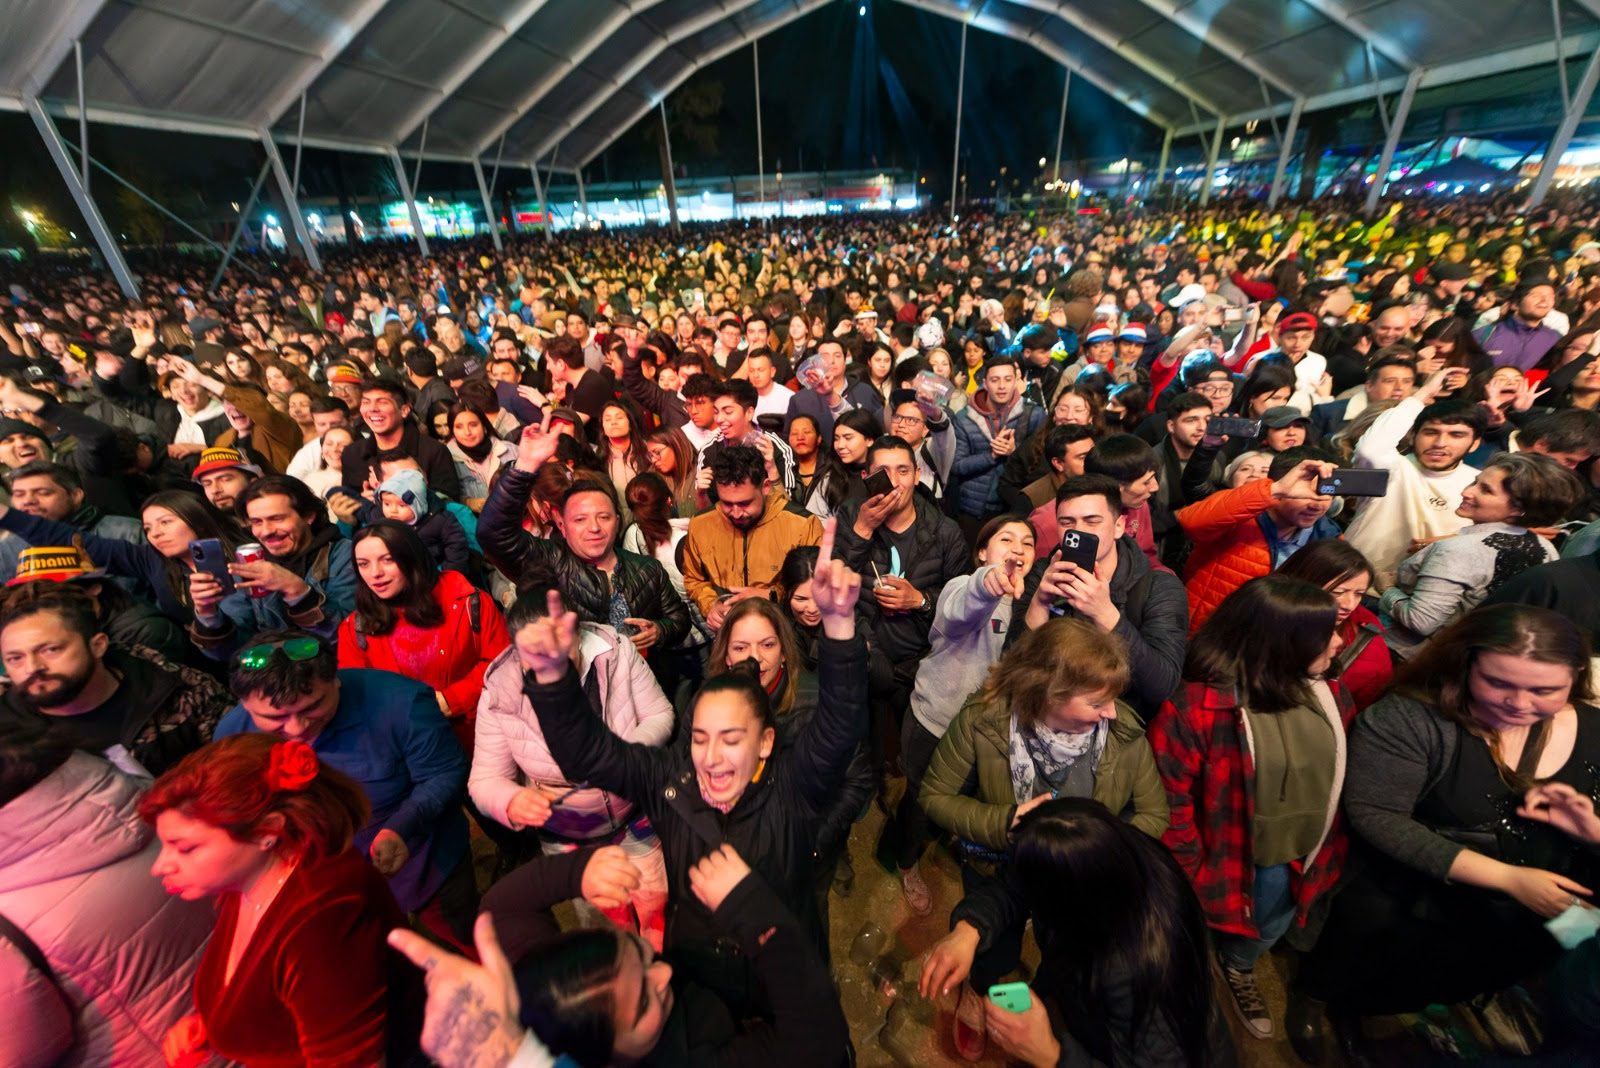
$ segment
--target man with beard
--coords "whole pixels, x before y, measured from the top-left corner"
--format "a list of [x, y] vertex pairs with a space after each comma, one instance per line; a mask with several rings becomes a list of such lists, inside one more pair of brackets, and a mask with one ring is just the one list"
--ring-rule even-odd
[[252, 482], [236, 497], [235, 514], [248, 525], [251, 538], [265, 550], [264, 558], [235, 562], [227, 565], [234, 588], [230, 593], [218, 577], [199, 569], [189, 574], [189, 588], [195, 614], [189, 633], [195, 645], [210, 659], [225, 660], [244, 640], [263, 630], [293, 627], [332, 643], [342, 619], [354, 609], [356, 580], [351, 543], [328, 521], [325, 507], [302, 482], [285, 476], [268, 476]]
[[779, 569], [789, 549], [802, 545], [815, 545], [821, 541], [821, 526], [816, 518], [790, 505], [781, 493], [770, 496], [766, 462], [759, 450], [749, 445], [731, 445], [721, 449], [709, 465], [715, 507], [691, 519], [685, 542], [683, 573], [686, 593], [713, 629], [718, 629], [733, 604], [749, 597], [773, 597]]
[[0, 696], [0, 723], [30, 721], [44, 724], [82, 750], [100, 754], [130, 773], [157, 776], [211, 740], [214, 729], [233, 701], [217, 682], [203, 673], [166, 662], [148, 650], [112, 643], [97, 623], [94, 603], [84, 589], [64, 583], [32, 582], [13, 591], [0, 612], [0, 660], [10, 681]]

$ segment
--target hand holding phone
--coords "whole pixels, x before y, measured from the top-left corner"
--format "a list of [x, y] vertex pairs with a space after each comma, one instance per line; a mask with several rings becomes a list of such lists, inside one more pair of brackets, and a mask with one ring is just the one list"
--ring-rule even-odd
[[1379, 497], [1386, 496], [1390, 471], [1383, 469], [1335, 468], [1328, 477], [1320, 478], [1317, 483], [1317, 494], [1325, 496], [1352, 496]]
[[1210, 416], [1207, 421], [1205, 436], [1209, 438], [1217, 438], [1226, 437], [1253, 441], [1259, 437], [1261, 428], [1261, 421], [1231, 416]]
[[1014, 1014], [1020, 1014], [1028, 1011], [1032, 1004], [1030, 987], [1024, 982], [1007, 983], [991, 985], [988, 991], [989, 999], [998, 1007]]
[[233, 577], [228, 569], [229, 559], [220, 540], [213, 538], [190, 541], [190, 554], [196, 570], [211, 576], [221, 583], [225, 595], [233, 593], [235, 588]]

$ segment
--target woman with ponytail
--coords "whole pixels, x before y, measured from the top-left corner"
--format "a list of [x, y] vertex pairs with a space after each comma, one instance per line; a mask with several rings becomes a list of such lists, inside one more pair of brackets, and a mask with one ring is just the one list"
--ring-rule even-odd
[[168, 893], [190, 900], [217, 899], [217, 924], [193, 982], [195, 1013], [170, 1030], [164, 1046], [168, 1065], [200, 1065], [214, 1056], [260, 1068], [271, 1066], [400, 1066], [416, 1057], [423, 997], [422, 976], [384, 943], [389, 930], [406, 922], [383, 876], [350, 843], [369, 818], [370, 807], [361, 785], [321, 762], [309, 743], [262, 733], [230, 736], [194, 752], [157, 780], [138, 808], [141, 818], [155, 827], [161, 849], [151, 869]]

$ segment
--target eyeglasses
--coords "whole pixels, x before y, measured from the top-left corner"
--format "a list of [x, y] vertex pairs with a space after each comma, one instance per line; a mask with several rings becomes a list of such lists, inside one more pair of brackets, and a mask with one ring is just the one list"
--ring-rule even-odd
[[316, 657], [321, 650], [320, 643], [316, 638], [307, 636], [287, 639], [282, 641], [258, 645], [247, 649], [240, 654], [240, 665], [245, 668], [254, 670], [266, 667], [270, 662], [274, 653], [280, 649], [290, 662], [300, 662]]
[[890, 420], [891, 424], [920, 424], [926, 422], [923, 418], [917, 415], [909, 414], [893, 414]]
[[1215, 383], [1195, 386], [1195, 391], [1206, 396], [1218, 396], [1231, 394], [1234, 389], [1233, 383]]

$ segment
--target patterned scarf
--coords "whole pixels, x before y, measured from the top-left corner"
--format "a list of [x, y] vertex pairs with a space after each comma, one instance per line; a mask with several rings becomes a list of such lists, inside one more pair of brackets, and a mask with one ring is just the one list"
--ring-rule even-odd
[[1053, 793], [1065, 782], [1068, 770], [1079, 759], [1088, 756], [1092, 767], [1097, 767], [1105, 746], [1108, 729], [1106, 720], [1088, 731], [1073, 733], [1054, 730], [1039, 722], [1027, 730], [1020, 729], [1015, 711], [1011, 715], [1008, 755], [1008, 761], [1015, 800], [1020, 806], [1044, 791], [1036, 788], [1036, 776], [1042, 776], [1048, 789]]

